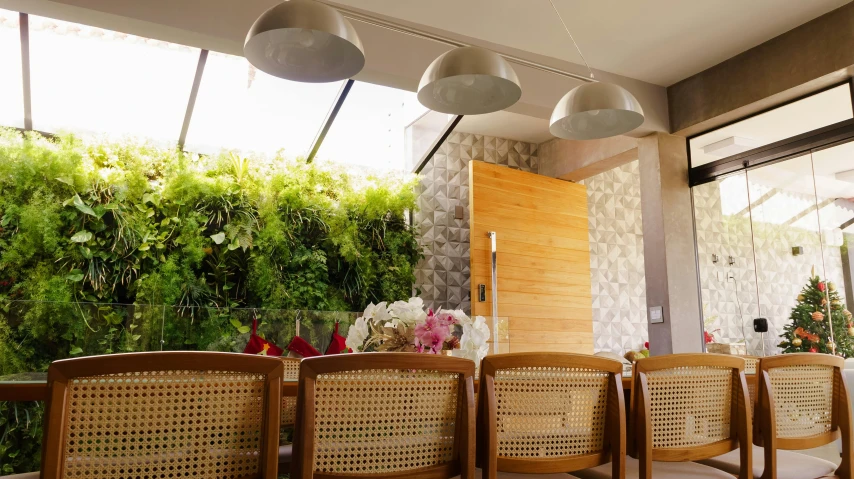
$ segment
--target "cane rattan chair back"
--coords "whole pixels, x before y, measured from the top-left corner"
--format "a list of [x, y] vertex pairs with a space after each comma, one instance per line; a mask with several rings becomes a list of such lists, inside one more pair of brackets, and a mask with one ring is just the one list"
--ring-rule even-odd
[[303, 359], [301, 364], [291, 478], [309, 479], [351, 478], [355, 476], [394, 478], [445, 479], [460, 475], [465, 479], [474, 479], [474, 435], [475, 409], [473, 377], [475, 366], [471, 360], [415, 353], [375, 353], [377, 354], [339, 355]]
[[[652, 461], [674, 462], [693, 461], [714, 457], [738, 448], [740, 444], [751, 444], [752, 433], [749, 400], [744, 372], [744, 360], [735, 356], [712, 354], [675, 354], [642, 359], [635, 363], [631, 398], [630, 427], [630, 445], [634, 441], [631, 453], [640, 460], [641, 478], [650, 478]], [[752, 476], [752, 462], [749, 447], [741, 448], [740, 461], [741, 472], [739, 477], [743, 478]]]
[[620, 362], [593, 356], [562, 353], [515, 353], [490, 356], [483, 360], [480, 373], [480, 391], [478, 397], [478, 461], [485, 479], [495, 479], [498, 471], [517, 473], [566, 473], [613, 462], [613, 478], [623, 478], [625, 473], [625, 413], [621, 375], [623, 366]]
[[[291, 426], [295, 424], [296, 410], [296, 396], [282, 396], [281, 426]], [[284, 379], [297, 381], [299, 377], [299, 370], [301, 358], [280, 357], [284, 364]]]
[[842, 373], [844, 362], [842, 358], [824, 354], [806, 353], [796, 353], [762, 358], [759, 367], [759, 401], [757, 405], [757, 418], [765, 452], [765, 473], [762, 478], [776, 478], [776, 449], [797, 450], [816, 448], [842, 438], [842, 460], [836, 474], [840, 477], [851, 477], [852, 449], [851, 437], [852, 419], [848, 393]]
[[275, 358], [241, 354], [206, 352], [146, 352], [70, 359], [53, 362], [48, 371], [49, 396], [42, 460], [42, 478], [137, 478], [188, 477], [212, 479], [227, 478], [275, 478], [277, 473], [279, 428], [283, 364]]
[[758, 387], [757, 374], [759, 361], [760, 357], [750, 356], [742, 356], [742, 358], [745, 362], [745, 368], [744, 373], [745, 373], [749, 397], [750, 401], [749, 404], [751, 411], [751, 417], [753, 417], [755, 422], [755, 405], [758, 399]]

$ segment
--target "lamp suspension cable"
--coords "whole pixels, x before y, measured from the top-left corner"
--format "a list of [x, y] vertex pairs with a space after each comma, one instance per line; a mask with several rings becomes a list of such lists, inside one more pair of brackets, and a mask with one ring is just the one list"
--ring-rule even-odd
[[566, 23], [563, 19], [559, 11], [554, 4], [553, 0], [548, 0], [565, 30], [582, 60], [584, 64], [587, 68], [590, 75], [590, 79], [595, 80], [594, 74], [591, 68], [580, 49], [580, 48], [571, 33]]
[[[320, 0], [319, 1], [338, 10], [345, 18], [392, 31], [432, 41], [456, 48], [473, 46], [473, 45], [455, 40], [441, 35], [435, 34], [372, 16], [355, 10]], [[507, 61], [541, 71], [562, 76], [584, 82], [596, 82], [591, 71], [589, 77], [584, 75], [571, 72], [508, 54], [495, 52]]]

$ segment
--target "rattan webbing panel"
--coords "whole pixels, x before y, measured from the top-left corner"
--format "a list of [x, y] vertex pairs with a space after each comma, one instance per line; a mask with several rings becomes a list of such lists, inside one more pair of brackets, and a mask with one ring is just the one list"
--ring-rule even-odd
[[[283, 396], [282, 399], [281, 426], [286, 426], [295, 424], [296, 412], [296, 397], [290, 396]], [[299, 373], [300, 361], [289, 358], [283, 358], [284, 370], [284, 379], [289, 380], [297, 380], [299, 377]]]
[[754, 380], [747, 381], [747, 386], [749, 398], [749, 405], [751, 412], [751, 417], [755, 419], [755, 404], [757, 400], [757, 384]]
[[830, 431], [832, 418], [833, 367], [817, 365], [801, 365], [768, 369], [775, 408], [777, 438], [799, 438], [813, 436]]
[[747, 375], [752, 375], [756, 374], [759, 361], [759, 358], [753, 357], [744, 357], [745, 365], [744, 373]]
[[494, 386], [497, 415], [498, 456], [519, 458], [562, 457], [594, 453], [602, 450], [607, 406], [607, 389], [609, 374], [605, 372], [585, 369], [549, 367], [527, 367], [495, 371]]
[[67, 422], [64, 433], [65, 457], [63, 477], [79, 479], [96, 477], [104, 479], [182, 477], [207, 478], [237, 478], [258, 473], [264, 414], [265, 375], [259, 374], [201, 371], [158, 371], [120, 374], [72, 379], [68, 384]]
[[730, 438], [730, 424], [732, 393], [732, 369], [713, 367], [686, 367], [646, 372], [649, 395], [653, 448], [682, 448], [707, 444]]
[[370, 370], [321, 374], [317, 376], [315, 388], [315, 416], [314, 471], [319, 472], [368, 474], [400, 471], [431, 466], [449, 462], [452, 458], [457, 407], [459, 374], [430, 371], [384, 370]]

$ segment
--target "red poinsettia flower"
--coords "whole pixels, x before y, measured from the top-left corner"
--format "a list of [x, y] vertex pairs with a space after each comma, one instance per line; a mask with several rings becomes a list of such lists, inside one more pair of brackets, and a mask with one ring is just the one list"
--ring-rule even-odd
[[706, 345], [707, 344], [712, 343], [714, 340], [714, 336], [710, 333], [708, 331], [704, 331], [704, 336]]

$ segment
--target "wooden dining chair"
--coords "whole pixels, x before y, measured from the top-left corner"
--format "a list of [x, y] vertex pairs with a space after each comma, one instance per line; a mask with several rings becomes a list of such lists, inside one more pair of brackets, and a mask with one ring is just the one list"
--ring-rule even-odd
[[[761, 479], [782, 479], [787, 478], [810, 479], [826, 477], [852, 478], [852, 445], [851, 441], [852, 419], [848, 392], [842, 373], [845, 359], [829, 355], [810, 353], [798, 353], [762, 358], [759, 367], [760, 374], [758, 411], [757, 417], [764, 447], [757, 451], [764, 458]], [[841, 463], [838, 467], [831, 462], [803, 454], [793, 453], [788, 451], [816, 448], [835, 441], [841, 437], [842, 447]]]
[[573, 477], [565, 473], [610, 463], [613, 477], [622, 479], [624, 472], [625, 442], [626, 438], [624, 401], [621, 377], [623, 363], [593, 356], [563, 353], [513, 353], [485, 357], [481, 364], [477, 419], [477, 455], [484, 479], [495, 479], [511, 473], [537, 474], [556, 479]]
[[[295, 425], [296, 413], [296, 397], [282, 395], [281, 427], [285, 428]], [[280, 357], [284, 365], [284, 380], [298, 380], [301, 358]], [[280, 444], [278, 453], [279, 459], [279, 471], [288, 471], [292, 460], [292, 444]]]
[[[703, 354], [677, 354], [641, 359], [634, 364], [630, 411], [628, 449], [632, 457], [626, 459], [626, 477], [646, 479], [709, 478], [732, 479], [732, 475], [711, 467], [691, 462], [719, 455], [738, 448], [739, 443], [751, 444], [750, 416], [743, 360], [731, 355]], [[572, 473], [582, 479], [601, 479], [614, 477], [608, 465]], [[741, 479], [752, 479], [751, 455], [746, 451], [740, 455], [741, 464], [737, 475]]]
[[367, 353], [355, 355], [337, 355], [304, 359], [300, 366], [299, 391], [297, 401], [297, 418], [291, 479], [350, 479], [357, 477], [392, 479], [447, 479], [460, 475], [465, 479], [474, 479], [475, 434], [474, 363], [467, 359], [411, 353]]
[[42, 458], [42, 478], [160, 478], [164, 477], [225, 478], [276, 478], [283, 370], [283, 362], [271, 357], [212, 352], [146, 352], [69, 359], [53, 362], [48, 371], [49, 399], [47, 403]]

